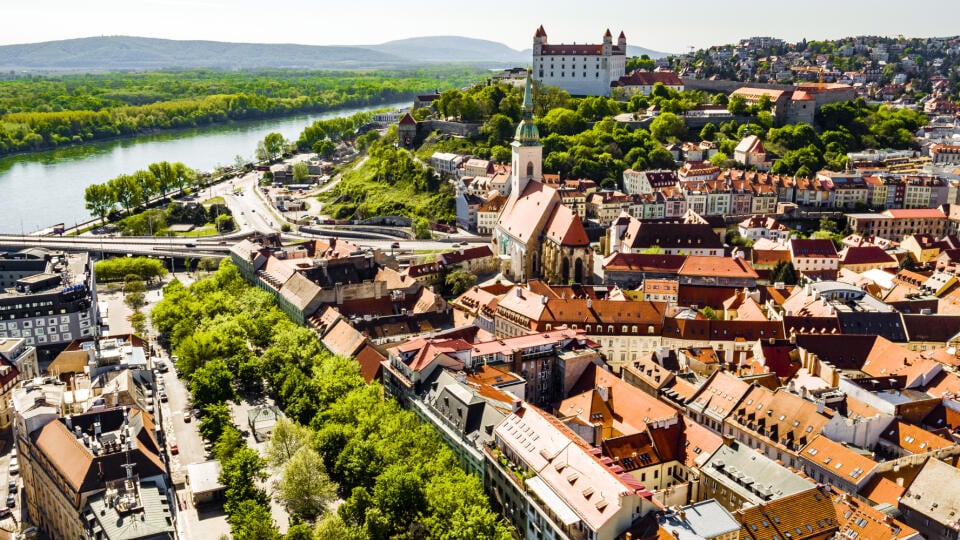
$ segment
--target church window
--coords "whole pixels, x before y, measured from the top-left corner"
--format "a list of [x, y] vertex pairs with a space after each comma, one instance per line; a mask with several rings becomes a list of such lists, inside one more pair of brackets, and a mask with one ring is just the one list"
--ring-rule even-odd
[[532, 177], [534, 173], [534, 167], [532, 162], [528, 162], [526, 170], [526, 173], [528, 178], [532, 178]]
[[585, 78], [587, 77], [587, 73], [585, 72], [583, 72], [583, 77]]
[[550, 77], [554, 77], [555, 76], [553, 71], [550, 72]]

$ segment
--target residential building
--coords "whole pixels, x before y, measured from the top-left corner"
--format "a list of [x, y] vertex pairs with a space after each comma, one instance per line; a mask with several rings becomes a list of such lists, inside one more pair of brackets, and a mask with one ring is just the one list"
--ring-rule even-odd
[[816, 486], [811, 481], [802, 478], [784, 466], [756, 451], [747, 445], [734, 440], [725, 439], [723, 445], [719, 447], [701, 468], [702, 495], [703, 499], [714, 499], [729, 511], [735, 512], [744, 508], [749, 508], [787, 496], [806, 491]]
[[803, 447], [818, 435], [829, 419], [819, 410], [816, 404], [782, 389], [772, 391], [766, 388], [757, 386], [751, 389], [729, 417], [725, 421], [724, 434], [738, 440], [750, 448], [755, 448], [771, 459], [779, 461], [791, 467], [798, 467], [798, 456]]
[[655, 84], [659, 83], [669, 89], [681, 92], [684, 90], [684, 85], [679, 76], [674, 71], [650, 71], [636, 70], [628, 75], [620, 77], [618, 80], [610, 82], [612, 87], [623, 89], [624, 97], [629, 97], [635, 95], [640, 95], [649, 96], [651, 93]]
[[615, 44], [609, 29], [604, 33], [601, 44], [548, 44], [546, 31], [541, 25], [536, 31], [533, 38], [532, 61], [532, 71], [537, 81], [544, 85], [558, 87], [576, 96], [610, 96], [611, 83], [618, 81], [625, 74], [627, 41], [623, 32], [620, 33]]
[[658, 519], [660, 530], [657, 537], [666, 540], [739, 540], [741, 525], [721, 504], [714, 500], [706, 500], [673, 510], [667, 509]]
[[827, 239], [804, 239], [792, 238], [789, 243], [792, 261], [795, 269], [802, 274], [810, 276], [835, 274], [839, 267], [839, 257], [832, 241]]
[[905, 235], [915, 234], [925, 234], [940, 237], [945, 233], [948, 221], [947, 217], [941, 210], [934, 208], [923, 208], [921, 209], [890, 209], [874, 214], [847, 214], [848, 225], [854, 232], [863, 236], [874, 236], [885, 239], [900, 242]]
[[898, 262], [896, 258], [879, 247], [870, 245], [872, 246], [847, 246], [838, 253], [839, 261], [839, 267], [847, 269], [857, 273], [861, 273], [874, 269], [889, 269], [894, 270], [898, 268]]
[[491, 235], [496, 225], [497, 219], [507, 199], [498, 193], [479, 206], [476, 212], [477, 220], [477, 233], [480, 235]]
[[754, 241], [764, 238], [777, 242], [789, 239], [792, 230], [780, 223], [773, 217], [761, 214], [752, 216], [745, 219], [738, 224], [738, 231], [741, 237]]
[[922, 467], [899, 501], [898, 507], [903, 522], [915, 529], [928, 540], [951, 540], [960, 537], [960, 524], [956, 518], [960, 513], [960, 493], [951, 488], [960, 482], [960, 470], [937, 459], [931, 457]]
[[436, 173], [443, 175], [449, 178], [456, 176], [460, 167], [464, 160], [464, 156], [452, 153], [436, 152], [430, 157], [430, 164], [434, 169]]
[[855, 448], [841, 443], [835, 442], [823, 435], [818, 435], [801, 452], [799, 458], [799, 468], [809, 477], [819, 483], [830, 484], [848, 493], [857, 494], [871, 481], [879, 465], [873, 458], [872, 452]]
[[[773, 540], [781, 538], [793, 540], [825, 540], [836, 537], [839, 527], [837, 512], [834, 506], [828, 486], [816, 486], [799, 492], [782, 496], [736, 511], [733, 516], [742, 523], [741, 536], [742, 540]], [[857, 535], [846, 535], [851, 539]]]
[[679, 180], [675, 172], [671, 170], [654, 170], [636, 171], [632, 169], [628, 169], [623, 172], [623, 183], [625, 192], [630, 195], [637, 194], [651, 194], [661, 189], [675, 187], [679, 184]]
[[749, 391], [752, 385], [725, 371], [718, 371], [709, 377], [691, 397], [686, 404], [687, 413], [699, 424], [718, 434], [722, 434], [724, 421]]
[[[614, 472], [595, 455], [585, 441], [548, 414], [530, 405], [520, 404], [494, 431], [496, 453], [487, 459], [488, 484], [493, 499], [502, 505], [504, 516], [515, 526], [521, 538], [572, 538], [584, 540], [614, 540], [622, 537], [645, 515], [656, 508], [644, 486], [625, 473]], [[508, 468], [498, 460], [502, 456], [512, 467]]]
[[708, 224], [642, 221], [631, 217], [626, 219], [617, 219], [609, 229], [609, 252], [640, 253], [650, 250], [669, 255], [689, 255], [721, 257], [724, 253], [723, 242]]
[[13, 399], [16, 412], [16, 439], [28, 519], [42, 531], [54, 538], [124, 538], [116, 532], [134, 526], [145, 534], [144, 538], [175, 538], [172, 501], [168, 494], [168, 474], [152, 415], [137, 407], [108, 407], [86, 412], [73, 411], [66, 416], [64, 388], [59, 382], [37, 380], [17, 389]]

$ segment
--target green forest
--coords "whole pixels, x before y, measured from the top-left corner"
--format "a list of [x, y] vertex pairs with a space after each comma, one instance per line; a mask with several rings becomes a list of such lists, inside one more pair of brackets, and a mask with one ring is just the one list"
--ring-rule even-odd
[[207, 70], [169, 71], [137, 73], [83, 74], [44, 77], [36, 76], [0, 81], [0, 154], [37, 150], [107, 138], [129, 136], [156, 130], [202, 126], [230, 121], [274, 117], [294, 113], [319, 112], [344, 107], [374, 105], [407, 99], [419, 93], [469, 84], [482, 78], [483, 72], [463, 67], [437, 67], [391, 71], [313, 71], [273, 70], [228, 72]]
[[[256, 483], [264, 481], [268, 465], [281, 474], [273, 494], [291, 513], [291, 526], [284, 538], [330, 540], [411, 538], [480, 539], [508, 540], [512, 536], [502, 520], [492, 511], [479, 479], [464, 472], [433, 428], [385, 397], [379, 384], [365, 385], [354, 360], [330, 354], [311, 330], [296, 325], [279, 310], [270, 294], [246, 283], [232, 263], [226, 259], [215, 273], [187, 287], [175, 280], [164, 288], [164, 298], [151, 312], [153, 325], [178, 359], [178, 368], [189, 382], [195, 405], [204, 412], [199, 427], [202, 434], [214, 443], [214, 454], [222, 463], [221, 480], [226, 487], [225, 506], [234, 539], [280, 539], [267, 505], [270, 495]], [[270, 393], [292, 422], [277, 425], [265, 458], [247, 446], [237, 427], [232, 424], [226, 402], [237, 399], [238, 391], [250, 395]], [[329, 504], [339, 498], [345, 501], [333, 512]]]

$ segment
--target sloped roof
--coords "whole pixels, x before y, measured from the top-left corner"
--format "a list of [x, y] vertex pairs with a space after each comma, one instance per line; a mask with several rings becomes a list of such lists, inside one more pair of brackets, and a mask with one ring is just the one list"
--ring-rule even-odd
[[801, 540], [830, 537], [839, 527], [835, 508], [830, 497], [824, 488], [814, 488], [737, 511], [733, 516], [743, 525], [741, 537], [746, 540], [771, 540], [789, 538], [793, 540]]
[[322, 342], [333, 354], [345, 356], [354, 356], [366, 342], [365, 336], [354, 328], [347, 319], [341, 319], [332, 327], [322, 339]]
[[855, 247], [847, 246], [839, 254], [841, 264], [845, 265], [866, 264], [887, 264], [896, 265], [897, 261], [893, 256], [876, 246], [865, 246]]
[[716, 257], [712, 256], [688, 256], [679, 272], [680, 276], [700, 276], [713, 277], [736, 278], [757, 279], [758, 275], [749, 262], [741, 258]]
[[557, 205], [551, 215], [546, 228], [546, 237], [563, 246], [588, 246], [590, 242], [579, 216], [573, 212], [565, 205]]
[[533, 236], [542, 233], [540, 228], [545, 222], [554, 206], [561, 202], [557, 190], [537, 181], [530, 181], [521, 195], [512, 193], [498, 219], [498, 227], [509, 235], [523, 243], [532, 242]]

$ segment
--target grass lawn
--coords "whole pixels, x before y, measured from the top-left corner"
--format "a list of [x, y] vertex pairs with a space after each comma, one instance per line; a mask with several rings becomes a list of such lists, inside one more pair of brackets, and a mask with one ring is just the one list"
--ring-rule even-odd
[[221, 196], [215, 196], [204, 201], [201, 203], [205, 206], [209, 206], [214, 204], [218, 204], [222, 205], [225, 204], [225, 199]]
[[214, 223], [208, 223], [200, 227], [198, 227], [191, 231], [179, 233], [173, 233], [174, 235], [180, 237], [198, 237], [213, 236], [219, 234]]

